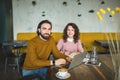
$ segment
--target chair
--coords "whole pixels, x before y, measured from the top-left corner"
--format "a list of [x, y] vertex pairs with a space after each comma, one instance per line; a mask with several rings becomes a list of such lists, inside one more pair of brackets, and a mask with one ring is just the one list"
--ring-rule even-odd
[[33, 74], [25, 76], [22, 75], [22, 68], [26, 55], [26, 53], [22, 53], [22, 55], [21, 55], [19, 60], [19, 64], [20, 68], [19, 66], [20, 71], [19, 69], [21, 77], [19, 80], [42, 80], [41, 77], [41, 75], [37, 74]]
[[22, 53], [22, 54], [19, 58], [19, 67], [20, 65], [19, 70], [21, 77], [22, 75], [22, 69], [23, 65], [26, 55], [26, 53]]
[[12, 66], [14, 70], [17, 66], [17, 70], [19, 73], [19, 59], [18, 50], [16, 49], [14, 54], [12, 51], [14, 48], [14, 47], [10, 45], [5, 45], [7, 46], [3, 46], [3, 48], [5, 56], [5, 69], [4, 71], [5, 75], [9, 66]]

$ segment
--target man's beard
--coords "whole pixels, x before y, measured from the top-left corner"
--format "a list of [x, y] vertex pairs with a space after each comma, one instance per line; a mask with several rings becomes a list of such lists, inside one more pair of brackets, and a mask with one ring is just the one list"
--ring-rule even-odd
[[49, 36], [44, 36], [44, 35], [40, 33], [40, 35], [43, 39], [48, 40], [49, 40], [50, 36], [50, 34], [46, 33], [44, 33], [48, 35]]

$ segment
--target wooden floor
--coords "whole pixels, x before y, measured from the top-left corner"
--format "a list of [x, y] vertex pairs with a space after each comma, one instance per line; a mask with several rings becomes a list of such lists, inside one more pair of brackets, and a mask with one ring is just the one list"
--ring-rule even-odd
[[0, 80], [19, 80], [21, 76], [17, 71], [18, 70], [11, 68], [13, 67], [9, 67], [7, 68], [7, 72], [8, 73], [4, 74], [4, 69], [5, 55], [4, 56], [3, 51], [1, 47], [0, 48]]

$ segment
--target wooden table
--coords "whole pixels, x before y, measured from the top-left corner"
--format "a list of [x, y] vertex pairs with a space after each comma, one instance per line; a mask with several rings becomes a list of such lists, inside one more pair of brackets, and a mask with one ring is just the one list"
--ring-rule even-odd
[[22, 47], [27, 46], [27, 42], [29, 41], [26, 40], [16, 40], [12, 41], [6, 41], [2, 43], [3, 48], [5, 46], [13, 46], [14, 48], [18, 47]]
[[[18, 72], [20, 72], [19, 69], [20, 65], [19, 67], [19, 60], [20, 52], [20, 48], [26, 47], [27, 45], [27, 41], [26, 40], [22, 41], [18, 40], [13, 40], [15, 41], [6, 41], [2, 43], [2, 47], [5, 55], [6, 56], [5, 61], [5, 74], [7, 71], [7, 67], [9, 66], [6, 66], [10, 63], [8, 63], [11, 59], [15, 61], [12, 62], [16, 62]], [[15, 50], [15, 52], [12, 52], [12, 50]], [[11, 53], [16, 53], [14, 54]]]
[[117, 41], [119, 43], [118, 46], [120, 44], [120, 40], [115, 40], [111, 41], [111, 39], [108, 43], [108, 40], [94, 40], [94, 42], [107, 49], [109, 49], [109, 46], [112, 45], [112, 41], [113, 43], [114, 44], [116, 49], [117, 49]]
[[95, 40], [94, 42], [107, 49], [109, 49], [109, 45], [107, 40]]
[[[64, 80], [114, 80], [114, 74], [113, 67], [110, 55], [108, 54], [103, 54], [105, 55], [101, 54], [98, 56], [99, 62], [101, 62], [101, 66], [100, 67], [95, 65], [88, 65], [84, 64], [84, 63], [77, 67], [73, 69], [69, 72], [71, 75], [71, 77], [67, 79]], [[58, 70], [58, 68], [52, 67], [51, 67], [48, 72], [49, 73], [47, 77], [47, 80], [61, 80], [57, 78], [56, 77], [55, 75]]]

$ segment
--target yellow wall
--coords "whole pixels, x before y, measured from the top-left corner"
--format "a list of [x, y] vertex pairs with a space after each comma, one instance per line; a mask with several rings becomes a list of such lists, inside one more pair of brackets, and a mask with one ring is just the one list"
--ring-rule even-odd
[[[112, 35], [113, 39], [115, 39], [114, 35], [115, 37], [115, 33], [111, 33], [109, 34], [110, 33], [106, 34], [108, 33], [99, 33], [95, 32], [93, 33], [80, 33], [80, 39], [84, 46], [85, 50], [90, 50], [91, 51], [93, 46], [97, 46], [97, 50], [101, 52], [106, 51], [104, 48], [99, 45], [94, 43], [94, 40], [107, 40], [106, 35], [107, 34], [107, 36], [110, 35], [108, 36]], [[17, 36], [17, 40], [29, 40], [36, 36], [38, 34], [34, 33], [18, 33]], [[62, 37], [62, 33], [57, 32], [53, 32], [52, 35], [54, 38], [56, 42]]]

